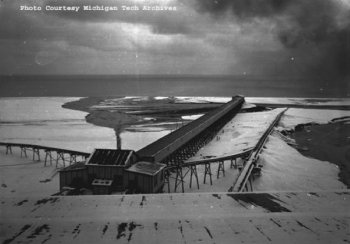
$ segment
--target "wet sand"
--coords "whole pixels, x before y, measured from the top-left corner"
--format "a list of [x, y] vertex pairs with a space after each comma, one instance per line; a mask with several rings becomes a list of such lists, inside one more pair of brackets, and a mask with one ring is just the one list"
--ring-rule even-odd
[[350, 186], [350, 126], [349, 122], [341, 121], [327, 124], [311, 124], [297, 127], [295, 131], [289, 136], [297, 141], [296, 142], [299, 148], [300, 153], [306, 156], [329, 162], [338, 165], [340, 170], [339, 175], [340, 181], [347, 185], [348, 189]]
[[[86, 116], [86, 121], [94, 125], [107, 127], [115, 129], [118, 128], [119, 130], [127, 126], [141, 124], [160, 122], [174, 122], [182, 120], [182, 116], [186, 115], [203, 114], [216, 108], [223, 104], [219, 103], [176, 103], [173, 98], [162, 99], [158, 100], [151, 97], [145, 97], [145, 99], [139, 100], [134, 100], [133, 98], [117, 101], [118, 97], [89, 97], [85, 98], [82, 98], [76, 101], [69, 102], [61, 106], [64, 108], [87, 112], [90, 114]], [[109, 99], [113, 99], [112, 104], [114, 105], [99, 106]], [[151, 117], [153, 120], [145, 120], [146, 117]]]

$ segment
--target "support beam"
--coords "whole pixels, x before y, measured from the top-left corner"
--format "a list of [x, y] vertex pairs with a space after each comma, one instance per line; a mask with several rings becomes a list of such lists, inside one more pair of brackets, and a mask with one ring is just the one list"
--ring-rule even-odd
[[212, 178], [211, 165], [210, 163], [206, 163], [205, 166], [204, 181], [203, 180], [204, 185], [206, 183], [206, 179], [207, 175], [209, 175], [210, 181], [210, 185], [212, 185]]
[[233, 168], [237, 169], [237, 158], [234, 158], [233, 160], [233, 157], [230, 161], [230, 168], [232, 169]]
[[27, 148], [24, 146], [20, 146], [21, 152], [21, 157], [23, 157], [23, 155], [27, 158], [28, 157], [26, 152]]
[[50, 165], [52, 165], [53, 156], [52, 155], [52, 151], [50, 150], [45, 150], [46, 155], [45, 156], [45, 164], [43, 165], [47, 166], [47, 160], [49, 157], [50, 161]]
[[197, 187], [199, 190], [199, 183], [197, 171], [197, 165], [191, 165], [190, 168], [191, 171], [190, 176], [190, 183], [189, 187], [191, 188], [192, 187], [192, 183], [193, 175], [196, 179]]
[[165, 170], [164, 173], [165, 181], [164, 179], [164, 184], [167, 184], [168, 193], [170, 193], [170, 176], [171, 174], [169, 170]]
[[65, 163], [64, 152], [60, 151], [57, 151], [56, 154], [57, 154], [56, 157], [56, 168], [58, 168], [58, 164], [60, 159], [61, 159], [63, 163], [63, 167], [65, 167]]
[[33, 149], [33, 161], [35, 161], [35, 156], [37, 156], [37, 161], [40, 161], [40, 149], [35, 147], [33, 147], [32, 151]]
[[181, 184], [182, 189], [182, 193], [184, 193], [184, 176], [182, 170], [182, 168], [180, 167], [176, 167], [176, 176], [175, 181], [174, 192], [178, 191], [177, 190], [178, 185]]
[[219, 161], [218, 165], [217, 174], [217, 179], [219, 179], [219, 175], [221, 171], [223, 174], [224, 177], [225, 175], [225, 170], [224, 161]]
[[6, 154], [10, 154], [8, 153], [12, 154], [12, 146], [10, 145], [6, 145]]

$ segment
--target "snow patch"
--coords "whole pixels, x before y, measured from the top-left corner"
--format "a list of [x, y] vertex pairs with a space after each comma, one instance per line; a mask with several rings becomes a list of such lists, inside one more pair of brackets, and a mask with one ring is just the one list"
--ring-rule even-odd
[[280, 128], [285, 130], [292, 129], [299, 124], [303, 124], [312, 123], [312, 122], [322, 124], [329, 123], [332, 119], [350, 116], [350, 111], [342, 110], [313, 109], [309, 109], [301, 108], [303, 109], [295, 108], [291, 108], [286, 111], [279, 124]]
[[338, 176], [339, 170], [337, 166], [328, 162], [318, 160], [306, 157], [302, 155], [295, 149], [287, 144], [287, 143], [277, 136], [270, 135], [264, 149], [260, 155], [259, 163], [263, 165], [262, 171], [262, 175], [253, 182], [254, 191], [279, 190], [301, 191], [342, 189], [346, 189], [346, 186], [338, 180]]

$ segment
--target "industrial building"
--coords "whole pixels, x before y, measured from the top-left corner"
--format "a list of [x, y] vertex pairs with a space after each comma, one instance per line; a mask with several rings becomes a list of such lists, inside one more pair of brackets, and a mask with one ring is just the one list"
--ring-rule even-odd
[[60, 187], [61, 191], [65, 187], [79, 188], [84, 187], [92, 190], [93, 194], [109, 194], [117, 192], [142, 193], [155, 193], [162, 192], [165, 181], [165, 173], [166, 167], [177, 167], [181, 168], [184, 160], [193, 155], [204, 145], [209, 142], [218, 130], [239, 111], [245, 99], [240, 96], [234, 96], [231, 101], [189, 123], [175, 131], [161, 138], [136, 152], [132, 150], [125, 150], [97, 149], [93, 152], [85, 163], [77, 163], [60, 171]]

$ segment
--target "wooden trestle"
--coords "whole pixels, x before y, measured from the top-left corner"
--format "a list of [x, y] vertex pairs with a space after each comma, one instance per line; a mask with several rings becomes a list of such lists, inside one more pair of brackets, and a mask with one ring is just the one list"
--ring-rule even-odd
[[[229, 155], [224, 157], [220, 157], [200, 160], [194, 161], [186, 161], [181, 164], [177, 165], [170, 165], [166, 168], [165, 175], [165, 185], [167, 186], [162, 189], [166, 189], [169, 193], [171, 192], [170, 185], [170, 178], [175, 179], [174, 190], [175, 193], [181, 186], [181, 190], [183, 193], [185, 189], [184, 185], [185, 183], [185, 178], [188, 174], [190, 175], [189, 184], [189, 188], [192, 188], [193, 182], [197, 184], [197, 189], [199, 189], [199, 179], [197, 170], [197, 166], [202, 165], [204, 166], [203, 184], [207, 184], [208, 180], [211, 186], [213, 183], [213, 164], [217, 164], [216, 175], [217, 179], [219, 179], [220, 175], [225, 176], [225, 161], [230, 161], [230, 168], [241, 169], [237, 163], [238, 158], [245, 160], [251, 151], [252, 149], [248, 150], [238, 154]], [[173, 173], [175, 173], [175, 177], [170, 176]]]
[[55, 161], [55, 167], [58, 168], [60, 167], [60, 163], [63, 163], [63, 167], [66, 167], [66, 163], [70, 165], [82, 161], [84, 161], [91, 155], [88, 153], [76, 151], [44, 146], [29, 144], [12, 143], [0, 142], [0, 146], [6, 146], [6, 154], [13, 154], [12, 147], [16, 147], [20, 148], [20, 153], [21, 157], [28, 157], [27, 151], [32, 151], [32, 161], [41, 161], [40, 154], [40, 149], [45, 153], [44, 166], [47, 166], [49, 162], [51, 166]]
[[[208, 177], [212, 186], [212, 170], [211, 168], [213, 163], [218, 163], [217, 174], [217, 178], [219, 178], [221, 172], [223, 176], [225, 176], [224, 160], [228, 160], [226, 159], [232, 160], [231, 164], [233, 167], [233, 160], [236, 166], [236, 160], [235, 156], [231, 157], [224, 157], [223, 161], [219, 158], [205, 162], [201, 161], [196, 164], [189, 164], [184, 161], [194, 156], [200, 149], [211, 141], [216, 137], [218, 133], [227, 122], [231, 120], [234, 114], [227, 114], [218, 121], [184, 145], [164, 159], [161, 163], [168, 165], [167, 169], [168, 173], [166, 174], [169, 178], [171, 174], [170, 171], [176, 172], [174, 190], [176, 192], [180, 184], [182, 192], [184, 192], [184, 179], [190, 172], [190, 180], [189, 187], [192, 187], [193, 178], [197, 179], [196, 180], [198, 190], [199, 188], [199, 181], [197, 171], [197, 164], [204, 164], [205, 170], [203, 182], [205, 184]], [[165, 184], [167, 184], [168, 192], [170, 192], [169, 179], [166, 179]]]
[[211, 164], [215, 162], [218, 163], [217, 178], [220, 174], [225, 175], [224, 161], [217, 159], [206, 163], [200, 162], [195, 162], [189, 163], [185, 161], [194, 156], [200, 149], [214, 139], [222, 128], [229, 121], [239, 112], [244, 101], [244, 97], [240, 96], [234, 96], [231, 101], [187, 124], [167, 135], [150, 144], [136, 152], [140, 159], [143, 160], [153, 162], [159, 162], [167, 165], [166, 170], [166, 175], [165, 184], [167, 184], [168, 192], [170, 192], [170, 185], [169, 181], [172, 172], [175, 173], [175, 182], [174, 191], [176, 191], [181, 184], [182, 193], [184, 190], [184, 178], [190, 173], [190, 187], [192, 187], [194, 177], [196, 179], [197, 187], [199, 189], [199, 182], [197, 170], [197, 164], [205, 164], [205, 172], [203, 181], [205, 182], [208, 176], [211, 184], [212, 184], [212, 173]]
[[245, 160], [239, 176], [232, 186], [230, 187], [229, 192], [236, 192], [253, 191], [253, 187], [252, 182], [255, 177], [254, 171], [260, 168], [258, 164], [259, 156], [263, 149], [263, 147], [268, 137], [273, 131], [274, 127], [276, 126], [287, 109], [285, 109], [279, 113], [264, 133], [257, 143], [254, 148], [250, 153], [246, 160]]

